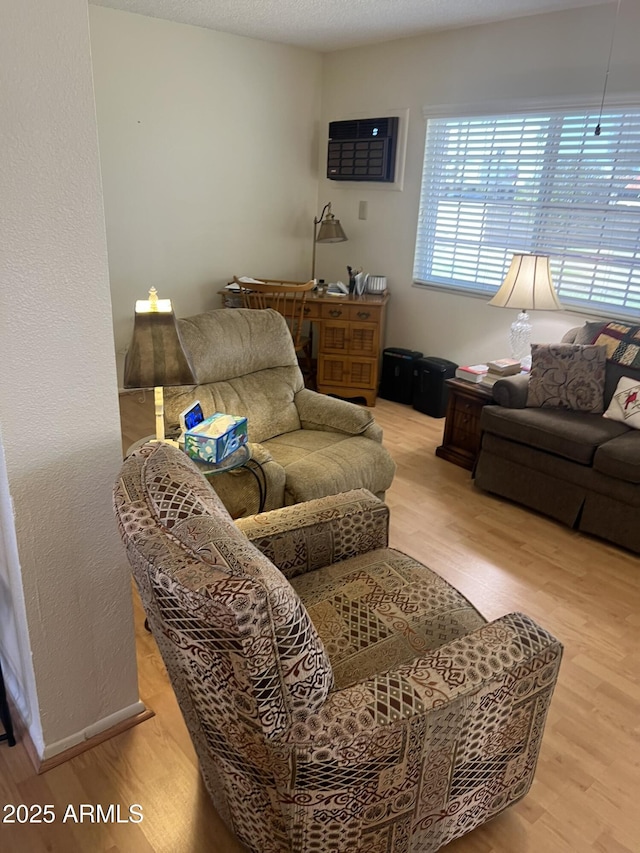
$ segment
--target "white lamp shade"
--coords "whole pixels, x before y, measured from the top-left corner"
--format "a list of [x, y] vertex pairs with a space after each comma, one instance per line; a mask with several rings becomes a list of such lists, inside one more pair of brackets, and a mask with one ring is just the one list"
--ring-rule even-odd
[[562, 306], [558, 299], [552, 282], [549, 265], [549, 257], [540, 255], [520, 254], [514, 254], [507, 274], [503, 283], [495, 295], [488, 304], [498, 307], [506, 307], [515, 308], [525, 311], [530, 309], [541, 310], [561, 310]]

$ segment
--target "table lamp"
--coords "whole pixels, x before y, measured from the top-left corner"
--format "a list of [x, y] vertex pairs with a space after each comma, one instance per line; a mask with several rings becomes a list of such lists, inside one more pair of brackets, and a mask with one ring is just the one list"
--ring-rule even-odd
[[495, 295], [487, 304], [499, 307], [520, 309], [518, 316], [511, 326], [510, 335], [511, 357], [520, 360], [523, 367], [529, 367], [531, 359], [530, 353], [531, 325], [528, 310], [561, 310], [562, 306], [558, 299], [552, 282], [549, 265], [549, 257], [541, 255], [514, 254], [508, 271], [504, 281]]
[[[324, 206], [319, 218], [314, 218], [314, 231], [311, 278], [315, 280], [316, 248], [316, 243], [334, 243], [347, 241], [347, 237], [341, 226], [340, 221], [335, 218], [331, 211], [331, 201]], [[318, 224], [320, 227], [318, 231]]]
[[136, 300], [134, 326], [131, 343], [126, 354], [124, 372], [124, 388], [154, 388], [156, 441], [167, 441], [177, 446], [177, 442], [165, 439], [163, 387], [195, 384], [196, 380], [189, 358], [184, 349], [170, 299], [158, 299], [157, 292], [153, 286], [149, 292], [149, 300]]

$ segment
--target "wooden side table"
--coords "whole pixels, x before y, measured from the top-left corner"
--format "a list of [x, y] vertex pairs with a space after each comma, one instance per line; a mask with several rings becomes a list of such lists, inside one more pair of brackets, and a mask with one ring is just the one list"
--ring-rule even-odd
[[450, 379], [446, 381], [449, 390], [447, 411], [442, 445], [436, 448], [436, 455], [469, 470], [473, 469], [480, 447], [480, 417], [482, 408], [493, 401], [492, 389], [486, 386], [457, 379]]

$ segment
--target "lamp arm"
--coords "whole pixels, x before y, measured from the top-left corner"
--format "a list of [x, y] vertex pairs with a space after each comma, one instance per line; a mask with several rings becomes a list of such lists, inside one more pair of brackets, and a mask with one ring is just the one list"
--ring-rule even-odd
[[[316, 226], [321, 223], [325, 213], [329, 208], [329, 214], [331, 211], [331, 202], [328, 202], [323, 208], [319, 218], [314, 218], [314, 225]], [[314, 228], [314, 243], [315, 241], [316, 231]]]

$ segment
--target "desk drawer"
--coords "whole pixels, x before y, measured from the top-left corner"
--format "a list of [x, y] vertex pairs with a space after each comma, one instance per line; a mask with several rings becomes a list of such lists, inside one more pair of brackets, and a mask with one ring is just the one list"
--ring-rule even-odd
[[365, 322], [373, 322], [378, 323], [380, 319], [380, 315], [381, 311], [380, 306], [374, 306], [366, 304], [360, 305], [352, 305], [348, 306], [349, 318], [352, 321]]
[[310, 320], [319, 319], [321, 315], [321, 304], [312, 300], [305, 301], [304, 312], [304, 319]]
[[349, 319], [349, 306], [344, 304], [339, 303], [337, 298], [335, 303], [323, 303], [321, 306], [321, 317], [324, 319], [334, 320], [339, 319], [345, 320]]

